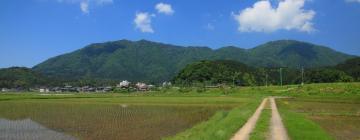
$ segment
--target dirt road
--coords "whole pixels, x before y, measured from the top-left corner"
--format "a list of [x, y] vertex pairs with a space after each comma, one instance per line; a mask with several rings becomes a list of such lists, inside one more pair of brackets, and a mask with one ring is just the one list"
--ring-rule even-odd
[[259, 118], [262, 111], [268, 99], [269, 98], [265, 98], [255, 112], [242, 128], [230, 139], [233, 140], [247, 140], [249, 139], [249, 135], [252, 131], [254, 128], [258, 119]]
[[271, 135], [270, 133], [271, 140], [288, 140], [289, 138], [287, 134], [287, 132], [282, 122], [282, 120], [277, 108], [275, 101], [276, 100], [272, 97], [270, 97], [270, 101], [272, 112], [271, 125], [270, 123]]
[[255, 112], [242, 128], [230, 139], [233, 140], [248, 140], [251, 132], [252, 132], [256, 125], [257, 121], [259, 118], [263, 109], [264, 109], [265, 105], [268, 100], [270, 100], [270, 104], [272, 111], [271, 123], [269, 124], [270, 126], [270, 137], [268, 137], [269, 139], [274, 140], [288, 140], [289, 138], [287, 134], [287, 132], [282, 122], [282, 120], [277, 108], [274, 97], [268, 97], [270, 98], [265, 98]]

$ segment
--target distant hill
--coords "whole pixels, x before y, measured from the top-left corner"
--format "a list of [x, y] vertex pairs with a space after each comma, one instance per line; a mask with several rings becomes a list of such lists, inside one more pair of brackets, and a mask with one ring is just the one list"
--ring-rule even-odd
[[10, 67], [12, 68], [8, 68], [0, 69], [0, 87], [3, 88], [19, 88], [17, 87], [25, 88], [37, 86], [46, 85], [47, 79], [47, 78], [40, 74], [31, 70], [32, 69], [21, 67]]
[[259, 63], [261, 67], [262, 66], [277, 66], [295, 68], [300, 68], [302, 65], [306, 68], [310, 68], [326, 66], [331, 66], [336, 65], [350, 58], [355, 57], [334, 50], [330, 48], [309, 43], [297, 41], [289, 40], [281, 40], [279, 41], [275, 41], [264, 44], [254, 48], [250, 49], [250, 53], [253, 58], [256, 58], [255, 63]]
[[169, 80], [173, 77], [183, 68], [188, 64], [202, 60], [234, 60], [253, 67], [280, 67], [299, 68], [301, 65], [307, 68], [327, 66], [332, 66], [354, 57], [331, 49], [326, 47], [292, 40], [283, 40], [270, 42], [251, 49], [243, 49], [231, 46], [214, 50], [207, 47], [185, 47], [160, 43], [143, 40], [137, 41], [122, 40], [110, 42], [92, 44], [73, 52], [52, 58], [33, 67], [33, 70], [49, 76], [54, 76], [72, 79], [84, 78], [99, 79], [124, 80], [152, 82], [159, 82]]

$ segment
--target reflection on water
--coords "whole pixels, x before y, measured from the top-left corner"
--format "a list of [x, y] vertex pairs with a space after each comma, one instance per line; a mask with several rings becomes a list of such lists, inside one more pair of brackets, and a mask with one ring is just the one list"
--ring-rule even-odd
[[0, 140], [75, 140], [76, 138], [69, 135], [68, 135], [51, 130], [35, 122], [30, 119], [18, 120], [13, 120], [1, 119], [0, 117]]

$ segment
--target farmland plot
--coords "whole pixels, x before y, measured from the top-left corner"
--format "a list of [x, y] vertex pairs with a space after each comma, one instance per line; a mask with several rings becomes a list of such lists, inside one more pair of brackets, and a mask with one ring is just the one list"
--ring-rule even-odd
[[352, 140], [356, 140], [360, 139], [360, 101], [355, 98], [351, 99], [329, 98], [324, 97], [320, 99], [299, 98], [291, 99], [282, 99], [278, 101], [278, 102], [282, 109], [288, 110], [294, 112], [305, 115], [306, 118], [311, 120], [317, 124], [330, 135], [336, 139], [343, 140], [341, 139]]
[[[53, 132], [61, 133], [68, 136], [80, 139], [108, 139], [106, 140], [116, 139], [153, 140], [173, 135], [186, 129], [191, 127], [195, 124], [206, 120], [218, 111], [227, 111], [235, 105], [197, 104], [183, 104], [179, 105], [175, 104], [147, 104], [101, 103], [92, 103], [73, 100], [70, 102], [59, 100], [53, 100], [46, 99], [42, 100], [0, 101], [0, 117], [9, 121], [13, 121], [30, 120]], [[24, 132], [18, 132], [18, 140], [23, 136]], [[25, 129], [20, 126], [19, 131]], [[1, 131], [7, 131], [5, 127]], [[54, 134], [54, 138], [59, 136]]]

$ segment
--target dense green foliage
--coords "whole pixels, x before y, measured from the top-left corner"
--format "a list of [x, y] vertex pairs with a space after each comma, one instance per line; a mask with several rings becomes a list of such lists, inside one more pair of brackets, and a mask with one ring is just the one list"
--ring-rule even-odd
[[[179, 72], [179, 73], [173, 80], [176, 84], [185, 86], [189, 85], [193, 85], [195, 83], [202, 83], [206, 85], [211, 85], [222, 84], [246, 86], [263, 85], [280, 85], [280, 68], [262, 68], [250, 67], [242, 63], [234, 61], [226, 60], [218, 60], [216, 61], [202, 61], [187, 65], [184, 69]], [[282, 68], [282, 80], [283, 85], [293, 84], [308, 83], [321, 83], [344, 82], [352, 82], [354, 78], [353, 78], [344, 72], [336, 69], [332, 67], [324, 67], [320, 68], [310, 68], [304, 70], [304, 76], [302, 80], [302, 71], [300, 70], [288, 68]]]
[[0, 69], [0, 87], [3, 88], [26, 88], [43, 85], [47, 84], [47, 79], [42, 75], [27, 68], [19, 67], [10, 67], [12, 68]]
[[254, 73], [254, 69], [250, 68], [246, 65], [239, 62], [227, 60], [219, 60], [217, 61], [204, 61], [196, 62], [187, 66], [175, 77], [174, 81], [178, 84], [189, 84], [199, 82], [203, 83], [208, 82], [211, 84], [221, 84], [221, 83], [241, 85], [253, 85], [255, 82]]
[[202, 60], [235, 60], [254, 67], [278, 67], [282, 66], [292, 68], [299, 68], [300, 66], [309, 67], [318, 67], [322, 66], [335, 65], [348, 59], [354, 57], [330, 49], [325, 47], [297, 41], [285, 40], [270, 42], [251, 49], [243, 49], [235, 47], [226, 47], [215, 50], [205, 47], [184, 47], [165, 44], [152, 42], [144, 40], [134, 42], [126, 40], [120, 40], [120, 41], [92, 44], [84, 48], [77, 51], [52, 58], [34, 67], [33, 69], [46, 75], [70, 78], [75, 79], [81, 78], [88, 79], [104, 79], [123, 80], [153, 82], [160, 82], [169, 80], [188, 64]]
[[350, 59], [344, 62], [345, 63], [338, 64], [335, 68], [343, 71], [354, 78], [354, 80], [359, 81], [360, 81], [360, 57], [352, 59]]
[[102, 79], [89, 79], [91, 78], [84, 79], [86, 78], [78, 79], [69, 79], [61, 77], [49, 77], [42, 74], [31, 69], [23, 67], [10, 67], [12, 68], [8, 68], [0, 69], [0, 88], [15, 88], [19, 89], [24, 90], [31, 88], [33, 88], [45, 86], [53, 86], [51, 87], [58, 86], [70, 85], [75, 86], [103, 86], [114, 85], [119, 82], [117, 81]]
[[306, 72], [305, 77], [306, 77], [305, 80], [306, 83], [325, 83], [342, 82], [352, 82], [353, 80], [353, 78], [345, 73], [345, 72], [331, 68], [322, 68], [320, 69], [313, 69]]

